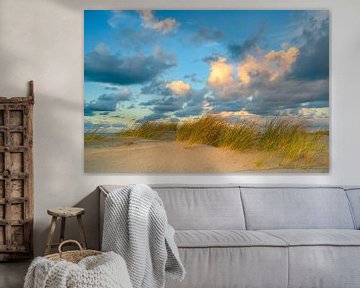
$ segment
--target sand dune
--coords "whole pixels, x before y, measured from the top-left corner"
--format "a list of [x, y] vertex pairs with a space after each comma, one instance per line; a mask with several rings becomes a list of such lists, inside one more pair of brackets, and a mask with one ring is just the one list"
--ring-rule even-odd
[[106, 143], [94, 143], [85, 145], [85, 172], [92, 173], [109, 173], [113, 172], [132, 173], [219, 173], [226, 173], [246, 171], [267, 172], [328, 172], [328, 167], [321, 166], [323, 155], [319, 155], [317, 163], [312, 163], [311, 168], [305, 166], [301, 167], [290, 167], [281, 157], [265, 152], [239, 152], [211, 146], [198, 144], [190, 146], [184, 143], [172, 141], [163, 141], [143, 140], [128, 138], [122, 138], [115, 141], [113, 140]]

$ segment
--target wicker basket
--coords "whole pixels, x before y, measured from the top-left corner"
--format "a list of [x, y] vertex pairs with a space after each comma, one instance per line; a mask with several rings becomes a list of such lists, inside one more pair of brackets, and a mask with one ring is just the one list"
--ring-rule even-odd
[[[58, 250], [59, 253], [56, 253], [45, 256], [47, 259], [56, 261], [57, 260], [65, 260], [70, 262], [77, 263], [83, 259], [89, 256], [94, 256], [102, 254], [102, 252], [94, 250], [87, 250], [83, 249], [81, 245], [78, 241], [74, 240], [68, 240], [64, 241], [59, 245]], [[65, 251], [64, 253], [62, 250], [63, 245], [68, 244], [70, 243], [75, 244], [79, 247], [79, 250], [69, 251]]]

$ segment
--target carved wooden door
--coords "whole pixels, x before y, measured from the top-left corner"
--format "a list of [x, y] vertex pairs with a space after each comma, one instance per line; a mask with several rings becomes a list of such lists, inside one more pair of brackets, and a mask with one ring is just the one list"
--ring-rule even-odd
[[33, 170], [32, 147], [33, 142], [32, 137], [32, 114], [34, 99], [32, 81], [31, 83], [30, 96], [26, 97], [11, 97], [13, 98], [0, 97], [0, 261], [5, 261], [29, 258], [33, 256], [32, 237], [33, 215]]

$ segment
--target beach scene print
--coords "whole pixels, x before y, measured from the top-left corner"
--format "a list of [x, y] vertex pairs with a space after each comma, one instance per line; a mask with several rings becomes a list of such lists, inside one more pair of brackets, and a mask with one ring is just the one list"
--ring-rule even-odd
[[324, 10], [115, 10], [85, 10], [84, 15], [84, 171], [90, 173], [328, 173], [329, 167], [329, 12]]

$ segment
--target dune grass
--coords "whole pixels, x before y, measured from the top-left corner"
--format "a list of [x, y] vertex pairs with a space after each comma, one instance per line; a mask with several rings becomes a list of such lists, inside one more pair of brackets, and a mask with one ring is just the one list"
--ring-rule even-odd
[[250, 122], [245, 122], [243, 123], [236, 123], [233, 125], [226, 125], [223, 130], [220, 136], [218, 143], [218, 147], [227, 147], [234, 150], [240, 151], [244, 151], [257, 148], [254, 146], [258, 141], [260, 135], [255, 124]]
[[202, 144], [226, 148], [238, 151], [260, 151], [279, 154], [283, 156], [285, 165], [291, 162], [295, 167], [297, 162], [311, 164], [316, 156], [320, 153], [326, 152], [328, 148], [328, 144], [320, 139], [329, 134], [326, 130], [310, 132], [303, 122], [286, 119], [273, 118], [262, 124], [248, 121], [239, 121], [235, 123], [230, 123], [221, 118], [212, 115], [208, 115], [197, 119], [185, 121], [180, 123], [166, 122], [156, 122], [152, 121], [141, 124], [119, 134], [118, 136], [129, 136], [148, 139], [169, 140], [169, 135], [174, 137], [170, 139], [189, 144]]
[[255, 125], [249, 122], [231, 124], [217, 117], [209, 115], [193, 121], [189, 121], [179, 124], [176, 137], [177, 141], [187, 142], [192, 145], [196, 143], [210, 145], [217, 147], [227, 147], [235, 150], [244, 151], [253, 147], [259, 136], [257, 131]]
[[106, 135], [98, 132], [97, 130], [93, 130], [93, 131], [88, 132], [84, 134], [84, 143], [87, 144], [95, 142], [99, 142], [105, 139], [106, 137]]
[[300, 121], [283, 120], [275, 118], [268, 121], [265, 125], [261, 134], [258, 144], [261, 150], [282, 153], [288, 159], [291, 161], [303, 161], [309, 165], [317, 154], [324, 152], [327, 146], [322, 142], [320, 141], [323, 134], [316, 131], [312, 132], [307, 131], [307, 127]]
[[129, 136], [147, 139], [165, 140], [171, 136], [171, 135], [176, 133], [177, 129], [177, 123], [173, 122], [159, 122], [149, 121], [139, 125], [135, 126], [132, 128], [119, 133], [118, 136]]
[[179, 141], [187, 142], [190, 144], [198, 143], [201, 144], [205, 144], [214, 146], [218, 146], [222, 134], [226, 129], [227, 123], [215, 117], [211, 116], [206, 116], [199, 119], [192, 121], [187, 121], [179, 124], [176, 135], [176, 140]]

